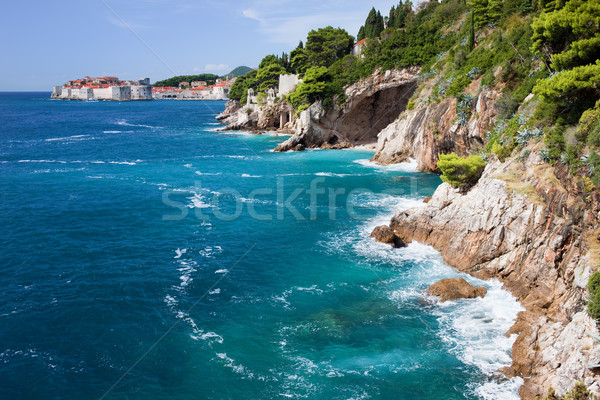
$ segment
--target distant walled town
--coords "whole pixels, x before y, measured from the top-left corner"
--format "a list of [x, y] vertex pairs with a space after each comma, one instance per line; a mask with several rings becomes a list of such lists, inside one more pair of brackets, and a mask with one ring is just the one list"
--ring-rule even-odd
[[70, 81], [62, 86], [54, 86], [51, 98], [56, 99], [83, 100], [111, 100], [120, 101], [143, 100], [152, 100], [152, 88], [149, 77], [135, 81], [122, 81], [115, 77], [106, 76], [108, 77], [91, 78], [87, 76], [84, 78]]
[[152, 87], [149, 78], [133, 81], [122, 81], [115, 77], [105, 77], [91, 78], [87, 75], [85, 78], [69, 81], [62, 86], [54, 86], [51, 96], [52, 99], [81, 100], [87, 101], [100, 100], [127, 101], [162, 99], [195, 100], [227, 100], [231, 87], [235, 81], [235, 78], [229, 80], [217, 79], [215, 85], [209, 85], [204, 81], [181, 82], [178, 87]]

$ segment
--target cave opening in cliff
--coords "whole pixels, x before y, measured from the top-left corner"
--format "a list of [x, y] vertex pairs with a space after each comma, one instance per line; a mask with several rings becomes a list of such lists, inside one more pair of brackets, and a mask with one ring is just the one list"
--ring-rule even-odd
[[360, 98], [350, 104], [350, 110], [342, 118], [337, 131], [343, 135], [344, 139], [356, 145], [376, 143], [378, 133], [395, 120], [406, 108], [409, 100], [418, 86], [416, 80], [402, 85], [380, 90], [371, 95]]

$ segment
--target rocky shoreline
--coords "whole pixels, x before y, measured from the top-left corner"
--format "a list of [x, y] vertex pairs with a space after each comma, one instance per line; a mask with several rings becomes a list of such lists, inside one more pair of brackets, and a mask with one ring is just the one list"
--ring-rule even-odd
[[[595, 322], [585, 311], [586, 287], [591, 270], [587, 252], [589, 245], [585, 232], [597, 227], [598, 205], [594, 209], [582, 203], [582, 199], [565, 189], [559, 180], [552, 175], [551, 167], [540, 162], [536, 153], [532, 152], [529, 158], [522, 163], [511, 161], [503, 163], [497, 161], [489, 163], [479, 183], [464, 195], [445, 183], [438, 188], [430, 201], [422, 206], [396, 213], [390, 223], [390, 228], [405, 242], [416, 241], [428, 244], [440, 251], [444, 260], [448, 265], [481, 279], [498, 278], [527, 310], [518, 314], [516, 323], [506, 335], [518, 334], [512, 350], [513, 365], [501, 371], [510, 377], [521, 376], [525, 382], [520, 391], [522, 399], [531, 399], [546, 395], [551, 388], [561, 397], [578, 382], [582, 382], [596, 394], [600, 392], [598, 376], [587, 367], [600, 361], [600, 345], [585, 333], [598, 334]], [[525, 177], [528, 187], [515, 187], [509, 176], [519, 174]]]
[[[509, 377], [518, 376], [525, 379], [519, 393], [524, 400], [544, 396], [552, 389], [562, 397], [578, 382], [583, 382], [593, 393], [600, 394], [599, 376], [587, 366], [600, 363], [600, 344], [585, 333], [598, 334], [596, 323], [586, 312], [587, 282], [593, 271], [590, 248], [600, 245], [600, 196], [596, 193], [588, 193], [576, 184], [562, 163], [552, 166], [539, 160], [540, 143], [530, 145], [518, 160], [490, 160], [479, 182], [467, 193], [460, 193], [447, 184], [442, 184], [430, 200], [419, 207], [396, 213], [388, 227], [378, 227], [372, 236], [397, 248], [413, 240], [430, 245], [440, 252], [448, 265], [482, 279], [498, 278], [525, 308], [507, 335], [518, 334], [512, 352], [513, 365], [501, 371]], [[481, 151], [498, 113], [494, 104], [501, 94], [481, 85], [481, 79], [474, 80], [465, 90], [466, 96], [460, 101], [453, 97], [430, 102], [433, 80], [418, 78], [419, 69], [376, 72], [367, 79], [346, 88], [347, 101], [326, 111], [318, 101], [283, 126], [278, 126], [275, 116], [290, 109], [285, 101], [254, 113], [232, 102], [220, 118], [228, 129], [273, 130], [294, 134], [277, 147], [276, 151], [296, 151], [308, 148], [346, 148], [378, 140], [374, 162], [389, 164], [417, 159], [419, 172], [437, 172], [437, 154], [454, 152], [463, 156]], [[528, 112], [527, 98], [520, 112]]]

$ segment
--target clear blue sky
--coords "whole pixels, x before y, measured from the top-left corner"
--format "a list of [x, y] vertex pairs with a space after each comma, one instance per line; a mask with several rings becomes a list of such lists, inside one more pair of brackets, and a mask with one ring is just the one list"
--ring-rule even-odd
[[391, 6], [397, 4], [398, 0], [332, 0], [251, 0], [247, 1], [219, 0], [60, 0], [44, 1], [24, 0], [2, 1], [0, 9], [3, 20], [0, 24], [2, 62], [0, 64], [0, 91], [50, 91], [53, 85], [60, 85], [68, 80], [86, 76], [117, 76], [122, 79], [137, 79], [149, 76], [152, 82], [176, 75], [203, 73], [223, 74], [240, 65], [256, 67], [264, 55], [291, 51], [300, 40], [304, 41], [309, 30], [330, 25], [344, 28], [354, 37], [373, 5], [387, 15]]

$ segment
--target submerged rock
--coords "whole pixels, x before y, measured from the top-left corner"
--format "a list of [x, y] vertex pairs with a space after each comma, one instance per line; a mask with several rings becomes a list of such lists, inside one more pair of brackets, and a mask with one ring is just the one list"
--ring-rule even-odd
[[471, 285], [464, 279], [460, 277], [455, 278], [450, 278], [444, 279], [430, 286], [427, 290], [428, 294], [435, 296], [440, 297], [440, 302], [444, 302], [450, 300], [454, 300], [464, 298], [469, 298], [484, 297], [487, 292], [486, 287], [476, 287]]
[[379, 242], [389, 244], [393, 247], [396, 248], [406, 247], [406, 245], [402, 239], [397, 235], [393, 229], [385, 225], [377, 226], [373, 231], [370, 236], [374, 238]]

